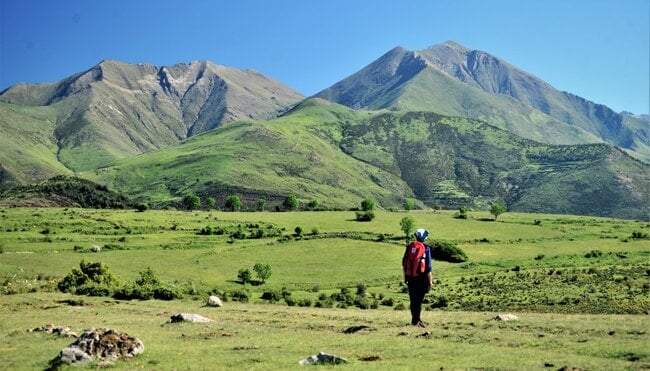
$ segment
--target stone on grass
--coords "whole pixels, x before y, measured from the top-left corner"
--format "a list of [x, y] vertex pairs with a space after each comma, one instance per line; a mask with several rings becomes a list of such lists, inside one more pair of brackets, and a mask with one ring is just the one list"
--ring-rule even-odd
[[510, 313], [502, 313], [504, 314], [499, 314], [493, 318], [493, 320], [500, 321], [507, 321], [516, 320], [519, 318], [515, 315]]
[[96, 253], [101, 251], [101, 247], [96, 245], [92, 245], [90, 249], [92, 251], [90, 252], [94, 252]]
[[51, 324], [47, 324], [44, 326], [42, 326], [29, 330], [29, 332], [43, 332], [60, 336], [71, 337], [77, 338], [79, 336], [75, 333], [70, 331], [70, 328], [65, 326], [59, 326]]
[[299, 365], [311, 365], [332, 364], [337, 364], [348, 363], [347, 359], [332, 354], [328, 354], [320, 351], [317, 355], [313, 355], [305, 359], [298, 361]]
[[51, 365], [72, 364], [84, 364], [96, 360], [109, 364], [115, 360], [131, 358], [144, 352], [144, 345], [141, 340], [125, 333], [119, 333], [112, 329], [101, 328], [97, 329], [93, 328], [83, 332], [74, 343], [63, 349], [55, 359], [51, 361]]
[[210, 307], [222, 307], [222, 302], [220, 298], [216, 296], [211, 296], [208, 298], [207, 305]]
[[79, 348], [74, 346], [69, 346], [61, 350], [58, 357], [57, 363], [60, 364], [78, 365], [85, 364], [92, 362], [92, 357]]
[[206, 323], [214, 321], [210, 319], [200, 315], [191, 313], [178, 313], [173, 315], [172, 315], [169, 321], [168, 320], [169, 323], [184, 322], [189, 322]]

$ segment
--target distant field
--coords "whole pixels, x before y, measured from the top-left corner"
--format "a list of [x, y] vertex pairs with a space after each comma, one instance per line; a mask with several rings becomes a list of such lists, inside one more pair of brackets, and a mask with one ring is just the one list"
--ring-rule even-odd
[[[217, 368], [284, 369], [319, 351], [332, 352], [351, 359], [351, 368], [371, 367], [413, 369], [425, 364], [448, 368], [544, 368], [544, 363], [588, 369], [650, 368], [648, 313], [650, 309], [650, 225], [646, 222], [600, 218], [535, 214], [505, 213], [495, 223], [487, 213], [471, 212], [468, 220], [455, 219], [454, 212], [378, 212], [373, 222], [356, 222], [353, 212], [236, 213], [215, 211], [148, 211], [141, 213], [125, 210], [0, 208], [0, 298], [2, 321], [0, 333], [10, 341], [0, 349], [0, 363], [10, 368], [42, 369], [67, 341], [45, 335], [25, 333], [27, 329], [53, 322], [73, 327], [77, 331], [90, 326], [109, 326], [143, 337], [147, 351], [141, 358], [116, 365], [121, 368], [194, 369]], [[431, 238], [453, 242], [469, 256], [465, 263], [434, 262], [434, 289], [427, 297], [425, 319], [431, 322], [429, 339], [414, 338], [420, 332], [408, 326], [408, 299], [401, 282], [400, 262], [405, 242], [398, 222], [408, 214], [431, 233]], [[149, 266], [158, 278], [183, 294], [184, 299], [169, 301], [125, 301], [57, 293], [56, 283], [82, 261], [103, 262], [124, 283], [132, 282]], [[270, 264], [273, 275], [262, 285], [241, 284], [236, 276], [241, 268], [251, 269], [256, 262]], [[173, 312], [197, 312], [217, 320], [213, 325], [161, 325]], [[222, 309], [203, 308], [204, 301], [211, 292], [223, 295], [228, 301]], [[491, 322], [489, 318], [504, 310], [516, 313], [521, 320], [510, 323]], [[341, 330], [359, 324], [371, 326], [373, 331], [347, 335]], [[271, 301], [261, 298], [264, 292], [286, 295]], [[209, 227], [224, 234], [199, 235], [199, 230]], [[243, 292], [249, 302], [236, 302]], [[372, 363], [362, 360], [376, 356], [380, 359]], [[93, 245], [100, 246], [101, 252], [90, 252]], [[257, 233], [268, 234], [260, 238], [249, 238]], [[231, 236], [240, 229], [240, 238]], [[296, 236], [296, 226], [304, 232]]]

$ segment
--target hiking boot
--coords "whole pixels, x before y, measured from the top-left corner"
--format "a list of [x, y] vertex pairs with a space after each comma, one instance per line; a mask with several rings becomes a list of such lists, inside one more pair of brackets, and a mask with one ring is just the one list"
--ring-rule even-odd
[[428, 324], [422, 321], [420, 321], [415, 325], [422, 328], [426, 328], [428, 325]]

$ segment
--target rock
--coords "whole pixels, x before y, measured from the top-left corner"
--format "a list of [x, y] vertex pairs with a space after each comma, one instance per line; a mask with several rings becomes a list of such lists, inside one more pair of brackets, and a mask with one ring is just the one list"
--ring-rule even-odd
[[220, 298], [216, 296], [211, 296], [208, 298], [207, 305], [210, 307], [222, 307], [222, 302]]
[[348, 363], [347, 359], [334, 355], [325, 353], [320, 351], [317, 355], [313, 355], [305, 359], [298, 361], [299, 365], [310, 365], [331, 364], [337, 364]]
[[499, 314], [493, 318], [493, 320], [500, 321], [507, 321], [516, 320], [519, 318], [515, 315], [510, 313], [506, 313], [502, 314]]
[[101, 251], [101, 247], [96, 245], [92, 245], [90, 250], [92, 251], [90, 252], [94, 252], [96, 253]]
[[75, 346], [69, 346], [61, 350], [59, 355], [57, 359], [58, 364], [70, 364], [75, 365], [86, 364], [92, 362], [92, 357], [79, 348]]
[[29, 330], [29, 332], [44, 332], [50, 334], [54, 334], [59, 336], [72, 337], [76, 338], [79, 336], [75, 333], [70, 331], [70, 328], [65, 326], [58, 326], [51, 324], [47, 324], [47, 325], [39, 327]]
[[431, 337], [432, 333], [430, 331], [426, 331], [416, 336], [416, 338], [422, 338], [429, 339]]
[[214, 321], [210, 319], [197, 314], [187, 313], [178, 313], [173, 315], [172, 315], [169, 321], [168, 320], [169, 323], [184, 322], [192, 322], [205, 323], [212, 322]]
[[63, 349], [55, 359], [51, 361], [51, 365], [71, 364], [75, 365], [89, 363], [96, 359], [102, 364], [109, 364], [115, 360], [129, 358], [136, 356], [144, 352], [144, 345], [140, 339], [130, 336], [125, 333], [119, 333], [114, 330], [102, 328], [98, 329], [94, 329], [85, 330], [74, 343]]

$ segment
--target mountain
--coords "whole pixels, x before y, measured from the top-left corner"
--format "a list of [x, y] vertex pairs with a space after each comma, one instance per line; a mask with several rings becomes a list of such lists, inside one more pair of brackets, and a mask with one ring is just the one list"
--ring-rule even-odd
[[295, 193], [303, 203], [317, 198], [323, 207], [345, 209], [357, 206], [364, 197], [374, 197], [383, 208], [400, 207], [406, 197], [415, 197], [429, 206], [458, 207], [464, 205], [483, 208], [495, 201], [505, 202], [510, 210], [594, 215], [649, 219], [650, 192], [647, 187], [650, 167], [613, 146], [605, 144], [573, 145], [548, 145], [522, 138], [483, 122], [457, 117], [450, 117], [428, 112], [378, 112], [356, 111], [318, 99], [308, 99], [280, 118], [268, 121], [245, 120], [236, 122], [160, 150], [150, 152], [109, 167], [81, 175], [143, 201], [163, 204], [177, 202], [187, 193], [216, 197], [220, 206], [229, 194], [240, 194], [250, 208], [258, 198], [265, 198], [271, 206], [280, 204], [287, 193]]
[[391, 50], [378, 59], [354, 74], [315, 95], [353, 108], [431, 111], [447, 115], [461, 116], [484, 121], [523, 137], [551, 144], [569, 144], [606, 142], [624, 149], [637, 158], [650, 162], [650, 129], [639, 120], [616, 113], [604, 105], [597, 104], [572, 94], [559, 91], [544, 81], [500, 59], [482, 51], [469, 49], [451, 41], [419, 51], [411, 51], [398, 47]]
[[[58, 161], [70, 170], [79, 171], [98, 168], [114, 161], [170, 145], [190, 136], [210, 130], [228, 122], [244, 118], [265, 119], [275, 117], [302, 99], [301, 95], [288, 87], [251, 70], [238, 70], [203, 61], [160, 67], [147, 64], [129, 64], [107, 60], [87, 70], [57, 82], [48, 84], [17, 84], [0, 93], [0, 102], [25, 107], [49, 107], [54, 116], [49, 125], [54, 125], [53, 135]], [[5, 109], [17, 111], [26, 109], [4, 106]], [[25, 173], [15, 177], [29, 178]]]

